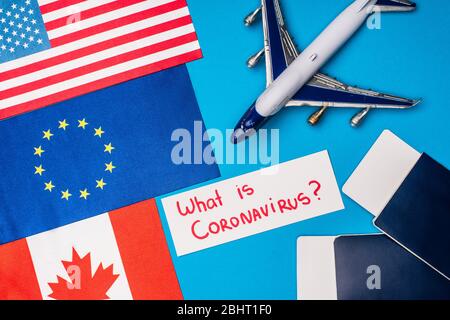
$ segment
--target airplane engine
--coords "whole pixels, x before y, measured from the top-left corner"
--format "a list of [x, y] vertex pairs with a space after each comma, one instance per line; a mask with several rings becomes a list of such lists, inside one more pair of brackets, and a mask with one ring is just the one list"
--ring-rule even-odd
[[368, 108], [363, 109], [357, 113], [351, 118], [350, 123], [352, 127], [356, 127], [360, 125], [371, 109], [371, 107], [366, 107]]

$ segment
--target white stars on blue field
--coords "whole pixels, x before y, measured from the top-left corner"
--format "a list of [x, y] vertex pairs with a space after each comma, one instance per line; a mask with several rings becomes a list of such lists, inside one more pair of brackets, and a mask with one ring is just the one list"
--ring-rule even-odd
[[2, 0], [0, 3], [0, 63], [12, 60], [44, 50], [49, 49], [50, 45], [38, 4], [36, 0]]

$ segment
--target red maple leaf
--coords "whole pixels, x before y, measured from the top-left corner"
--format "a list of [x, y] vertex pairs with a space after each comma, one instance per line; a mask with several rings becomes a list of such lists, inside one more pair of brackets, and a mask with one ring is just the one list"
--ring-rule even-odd
[[116, 280], [119, 275], [113, 274], [113, 264], [104, 269], [101, 262], [98, 267], [93, 276], [92, 277], [91, 258], [90, 253], [86, 254], [82, 259], [78, 254], [74, 248], [72, 248], [72, 261], [61, 261], [64, 267], [70, 277], [71, 281], [67, 281], [59, 276], [57, 276], [58, 283], [48, 283], [53, 292], [48, 297], [63, 300], [96, 300], [109, 299], [107, 292]]

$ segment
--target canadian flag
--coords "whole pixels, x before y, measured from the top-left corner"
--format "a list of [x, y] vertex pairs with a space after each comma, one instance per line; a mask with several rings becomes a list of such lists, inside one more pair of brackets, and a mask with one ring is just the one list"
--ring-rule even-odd
[[163, 231], [154, 199], [140, 203], [65, 226], [20, 240], [0, 246], [0, 299], [164, 299], [183, 299]]

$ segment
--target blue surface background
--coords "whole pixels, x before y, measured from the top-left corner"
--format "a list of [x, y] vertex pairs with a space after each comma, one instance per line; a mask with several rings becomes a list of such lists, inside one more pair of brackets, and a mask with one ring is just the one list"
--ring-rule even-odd
[[[448, 121], [449, 111], [448, 99], [450, 74], [449, 56], [450, 2], [439, 0], [418, 0], [418, 10], [412, 13], [387, 13], [382, 15], [382, 28], [378, 30], [361, 29], [322, 71], [351, 84], [413, 98], [423, 97], [424, 101], [414, 109], [403, 111], [380, 110], [371, 113], [360, 128], [352, 129], [348, 122], [354, 110], [331, 110], [317, 127], [307, 126], [306, 121], [313, 108], [293, 108], [283, 111], [268, 123], [266, 128], [280, 128], [280, 161], [285, 161], [325, 149], [329, 151], [340, 188], [383, 129], [389, 129], [420, 151], [425, 151], [445, 166], [450, 168], [450, 134]], [[182, 257], [177, 257], [160, 201], [158, 201], [164, 226], [184, 297], [188, 299], [296, 299], [296, 238], [302, 235], [333, 235], [349, 233], [376, 233], [371, 221], [372, 216], [343, 194], [345, 210], [250, 237]], [[259, 4], [258, 0], [238, 0], [216, 1], [188, 0], [205, 58], [187, 65], [207, 128], [231, 129], [243, 113], [265, 87], [264, 63], [255, 70], [247, 70], [245, 63], [247, 57], [262, 48], [263, 42], [260, 22], [250, 28], [245, 28], [241, 20]], [[281, 4], [288, 28], [300, 49], [305, 48], [335, 16], [349, 4], [351, 0], [282, 0]], [[258, 169], [257, 165], [220, 165], [223, 179]]]

